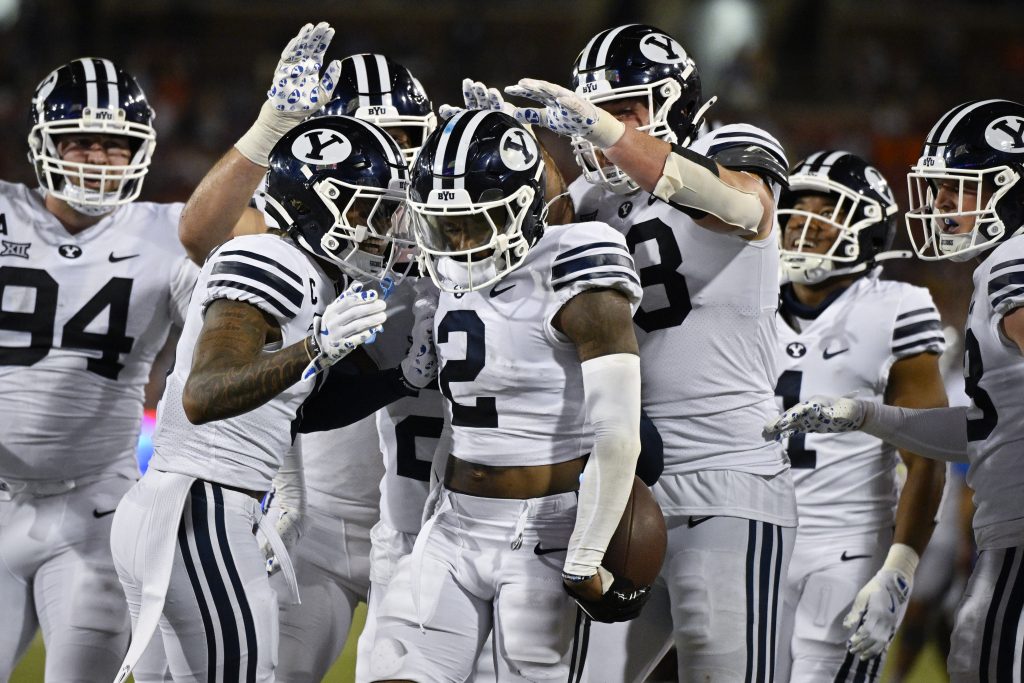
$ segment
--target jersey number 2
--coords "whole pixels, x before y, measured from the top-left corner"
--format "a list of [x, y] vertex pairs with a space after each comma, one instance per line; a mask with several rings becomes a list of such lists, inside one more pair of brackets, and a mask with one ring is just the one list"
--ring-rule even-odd
[[451, 382], [473, 382], [483, 369], [486, 360], [485, 327], [483, 322], [474, 310], [452, 310], [445, 315], [438, 327], [437, 343], [446, 343], [452, 333], [463, 332], [466, 336], [466, 356], [464, 360], [447, 360], [439, 374], [439, 385], [444, 396], [450, 401], [452, 408], [452, 424], [456, 426], [486, 428], [498, 427], [498, 417], [495, 397], [477, 397], [474, 405], [462, 405], [453, 398], [450, 386]]
[[[31, 338], [28, 346], [0, 346], [0, 365], [31, 366], [46, 357], [54, 345], [54, 332], [58, 301], [58, 284], [48, 272], [40, 269], [5, 266], [0, 268], [0, 330], [27, 333]], [[106, 378], [115, 380], [123, 366], [119, 361], [119, 355], [132, 349], [134, 338], [126, 336], [128, 312], [133, 279], [113, 277], [64, 325], [61, 336], [61, 347], [100, 351], [100, 358], [87, 358], [87, 370]], [[34, 308], [30, 311], [9, 311], [2, 308], [7, 287], [34, 289]], [[104, 333], [86, 331], [87, 327], [109, 306], [108, 330]]]

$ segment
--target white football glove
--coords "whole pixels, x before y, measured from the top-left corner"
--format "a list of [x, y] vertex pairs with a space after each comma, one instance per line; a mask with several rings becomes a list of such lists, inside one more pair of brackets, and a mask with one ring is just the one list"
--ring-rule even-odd
[[542, 104], [545, 108], [515, 108], [513, 114], [515, 119], [526, 124], [540, 125], [560, 135], [585, 139], [603, 150], [615, 144], [625, 132], [625, 125], [610, 114], [583, 97], [566, 88], [546, 81], [531, 79], [521, 79], [517, 85], [504, 88], [507, 94], [532, 99]]
[[865, 402], [857, 399], [842, 397], [813, 396], [809, 400], [797, 404], [764, 426], [762, 436], [767, 441], [774, 440], [778, 441], [797, 433], [835, 433], [855, 431], [862, 427], [865, 417]]
[[402, 373], [407, 383], [418, 389], [424, 389], [437, 379], [438, 365], [433, 333], [433, 321], [437, 306], [439, 291], [429, 278], [419, 278], [415, 284], [417, 296], [413, 306], [414, 322], [411, 332], [411, 345], [408, 353], [401, 363]]
[[334, 34], [334, 29], [325, 21], [314, 26], [307, 23], [282, 51], [267, 98], [256, 121], [250, 129], [235, 145], [240, 153], [254, 163], [264, 166], [268, 166], [268, 155], [278, 140], [292, 128], [323, 107], [331, 98], [341, 71], [340, 60], [331, 61], [321, 79], [320, 74], [323, 57]]
[[491, 87], [487, 87], [484, 83], [467, 78], [462, 80], [462, 90], [464, 101], [464, 107], [458, 107], [444, 104], [439, 107], [439, 115], [444, 119], [448, 119], [463, 110], [487, 110], [500, 111], [510, 116], [514, 116], [515, 107], [506, 101], [498, 89]]
[[844, 619], [843, 626], [848, 629], [855, 629], [848, 642], [848, 649], [865, 661], [878, 656], [887, 648], [897, 629], [904, 613], [902, 608], [909, 598], [912, 589], [913, 577], [918, 561], [917, 552], [904, 544], [894, 544], [884, 565], [858, 593], [849, 612]]
[[360, 345], [372, 341], [386, 320], [386, 302], [379, 298], [376, 290], [363, 291], [362, 284], [356, 281], [336, 299], [327, 306], [322, 316], [315, 316], [308, 346], [313, 349], [309, 363], [301, 375], [304, 381], [311, 381], [316, 375], [339, 361]]

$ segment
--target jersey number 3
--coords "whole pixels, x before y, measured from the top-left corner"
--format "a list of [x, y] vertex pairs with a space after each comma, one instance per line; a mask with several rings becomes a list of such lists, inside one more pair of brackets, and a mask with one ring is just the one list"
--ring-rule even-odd
[[[0, 268], [0, 330], [29, 334], [29, 344], [20, 346], [0, 346], [0, 365], [31, 366], [43, 359], [55, 345], [54, 337], [58, 300], [58, 284], [47, 271], [39, 269], [5, 266]], [[87, 358], [87, 370], [106, 378], [116, 380], [123, 365], [119, 361], [119, 355], [131, 351], [135, 339], [126, 335], [128, 311], [133, 280], [114, 276], [89, 301], [66, 322], [61, 333], [61, 347], [97, 351], [101, 352], [100, 358]], [[7, 288], [34, 289], [34, 304], [31, 311], [4, 310], [3, 303]], [[85, 329], [109, 307], [108, 327], [106, 333], [92, 332]]]

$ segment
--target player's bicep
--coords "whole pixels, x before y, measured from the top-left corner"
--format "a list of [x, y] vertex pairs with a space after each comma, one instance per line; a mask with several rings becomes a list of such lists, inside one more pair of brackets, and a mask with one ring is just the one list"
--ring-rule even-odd
[[570, 339], [575, 345], [581, 362], [606, 355], [620, 353], [639, 354], [637, 341], [633, 327], [630, 303], [626, 295], [620, 291], [609, 289], [589, 289], [578, 294], [565, 303], [551, 322], [555, 328]]
[[897, 360], [890, 370], [885, 394], [886, 404], [910, 408], [932, 408], [949, 406], [939, 367], [939, 354], [925, 352]]
[[239, 366], [256, 358], [266, 344], [280, 338], [280, 330], [276, 321], [270, 316], [252, 304], [228, 299], [215, 299], [207, 307], [202, 328], [196, 343], [190, 377], [209, 369]]

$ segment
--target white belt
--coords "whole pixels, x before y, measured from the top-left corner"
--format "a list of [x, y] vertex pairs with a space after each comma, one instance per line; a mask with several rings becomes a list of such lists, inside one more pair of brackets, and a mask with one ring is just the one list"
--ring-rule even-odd
[[[147, 647], [158, 626], [165, 602], [171, 574], [178, 530], [186, 497], [196, 478], [188, 475], [155, 471], [161, 492], [156, 496], [148, 526], [146, 556], [150, 574], [144, 577], [139, 615], [133, 629], [131, 643], [113, 683], [124, 683]], [[298, 601], [298, 588], [294, 570], [286, 549], [274, 525], [268, 522], [266, 517], [261, 516], [258, 527], [267, 538], [281, 564], [281, 569], [296, 602]]]

